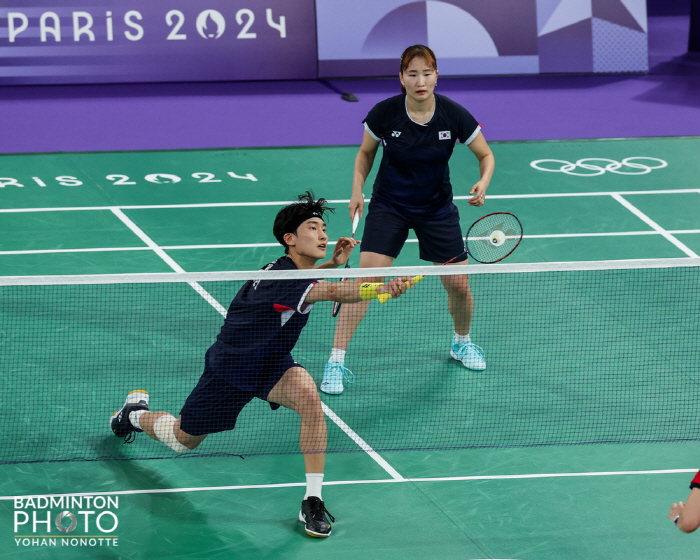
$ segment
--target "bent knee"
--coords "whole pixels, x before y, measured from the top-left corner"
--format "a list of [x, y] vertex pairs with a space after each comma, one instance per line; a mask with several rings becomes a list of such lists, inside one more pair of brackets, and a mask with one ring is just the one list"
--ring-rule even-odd
[[301, 414], [316, 414], [323, 415], [322, 402], [315, 385], [313, 388], [305, 388], [297, 395], [296, 402], [296, 410]]
[[443, 280], [443, 284], [445, 288], [450, 294], [454, 295], [467, 296], [471, 295], [471, 292], [467, 276], [462, 277], [447, 277]]
[[189, 450], [193, 450], [201, 444], [207, 436], [207, 434], [201, 435], [191, 435], [181, 429], [181, 417], [179, 417], [176, 422], [174, 426], [174, 430], [175, 436], [179, 442]]
[[198, 447], [202, 440], [203, 439], [196, 439], [195, 440], [193, 436], [187, 436], [184, 443], [180, 442], [188, 451], [192, 450]]
[[180, 420], [174, 418], [171, 414], [166, 414], [159, 417], [154, 424], [153, 431], [157, 439], [173, 450], [179, 453], [184, 453], [198, 446], [201, 441], [192, 441], [190, 436], [184, 432], [179, 428]]

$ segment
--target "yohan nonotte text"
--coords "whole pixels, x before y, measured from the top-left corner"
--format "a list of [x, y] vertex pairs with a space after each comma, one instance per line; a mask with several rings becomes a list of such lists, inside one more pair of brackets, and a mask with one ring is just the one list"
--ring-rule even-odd
[[[117, 514], [119, 506], [118, 496], [100, 496], [83, 495], [81, 496], [60, 496], [18, 497], [14, 499], [14, 539], [17, 546], [85, 546], [89, 547], [118, 546], [117, 537], [114, 533], [119, 524]], [[76, 528], [80, 533], [70, 535]]]

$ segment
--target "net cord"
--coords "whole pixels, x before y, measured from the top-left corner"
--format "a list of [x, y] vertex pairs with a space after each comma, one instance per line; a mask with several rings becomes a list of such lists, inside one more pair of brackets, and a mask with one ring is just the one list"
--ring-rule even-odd
[[[440, 276], [488, 274], [498, 274], [609, 270], [650, 269], [685, 267], [700, 267], [700, 258], [687, 258], [620, 260], [572, 262], [537, 263], [509, 263], [438, 266], [387, 267], [381, 268], [352, 268], [352, 278], [411, 276]], [[233, 271], [213, 272], [80, 275], [20, 276], [0, 276], [0, 286], [64, 285], [95, 284], [172, 283], [183, 282], [192, 283], [226, 281], [242, 281], [262, 279], [277, 280], [305, 278], [340, 279], [347, 277], [349, 271], [343, 267], [336, 269], [318, 269], [271, 271], [258, 270], [252, 271]]]

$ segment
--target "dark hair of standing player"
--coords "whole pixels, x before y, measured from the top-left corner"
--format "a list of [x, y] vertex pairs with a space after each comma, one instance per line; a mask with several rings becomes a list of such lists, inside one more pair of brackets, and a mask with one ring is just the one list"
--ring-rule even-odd
[[[437, 69], [436, 57], [433, 51], [429, 47], [419, 44], [408, 47], [403, 53], [401, 57], [401, 74], [403, 74], [412, 60], [417, 57], [422, 57], [430, 67], [431, 65], [433, 69]], [[406, 93], [405, 87], [401, 85], [402, 93]]]
[[335, 209], [327, 207], [327, 201], [321, 197], [315, 201], [313, 191], [306, 191], [306, 193], [298, 196], [298, 201], [291, 204], [279, 211], [275, 219], [273, 227], [273, 233], [275, 237], [285, 248], [285, 254], [288, 254], [289, 248], [284, 240], [285, 233], [296, 233], [297, 228], [304, 222], [309, 219], [316, 217], [323, 219], [324, 215], [329, 212], [334, 213]]

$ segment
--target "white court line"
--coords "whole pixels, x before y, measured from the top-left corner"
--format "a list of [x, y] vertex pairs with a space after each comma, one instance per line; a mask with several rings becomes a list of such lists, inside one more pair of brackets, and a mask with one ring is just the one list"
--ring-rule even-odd
[[113, 207], [109, 210], [121, 221], [140, 239], [176, 272], [181, 273], [186, 272], [148, 236], [130, 219], [126, 216], [120, 208], [116, 207]]
[[[0, 209], [0, 213], [21, 213], [67, 211], [87, 211], [110, 210], [117, 208], [124, 210], [157, 209], [213, 208], [234, 207], [285, 206], [295, 201], [263, 201], [261, 202], [239, 202], [150, 205], [101, 206], [69, 207], [18, 208], [8, 209]], [[569, 193], [544, 193], [504, 195], [489, 195], [488, 199], [500, 200], [519, 199], [546, 198], [589, 197], [623, 195], [644, 195], [700, 193], [700, 189], [670, 189], [666, 190], [630, 191], [616, 191]], [[344, 204], [349, 203], [349, 199], [335, 199], [327, 201], [332, 204]], [[469, 200], [471, 196], [465, 195], [463, 196], [453, 196], [454, 200]], [[368, 197], [364, 202], [368, 202], [372, 199]]]
[[[62, 249], [38, 250], [26, 250], [0, 251], [0, 255], [46, 254], [55, 253], [71, 253], [94, 252], [109, 252], [132, 251], [149, 251], [154, 249], [148, 246], [140, 246], [138, 247], [118, 247], [96, 248]], [[163, 250], [190, 250], [213, 249], [236, 248], [250, 248], [273, 247], [280, 247], [279, 243], [249, 243], [245, 244], [220, 244], [198, 245], [157, 246]], [[329, 246], [337, 242], [328, 242]]]
[[[515, 195], [488, 195], [487, 199], [517, 199], [540, 198], [555, 198], [578, 197], [605, 196], [612, 196], [616, 194], [623, 195], [670, 194], [678, 194], [695, 193], [700, 194], [700, 189], [670, 189], [668, 190], [632, 191], [591, 192], [571, 193], [539, 193]], [[468, 200], [472, 196], [455, 196], [454, 199], [459, 200]]]
[[[118, 208], [115, 207], [110, 209], [125, 225], [176, 272], [181, 273], [187, 272], [181, 267], [160, 247], [148, 236]], [[227, 310], [214, 298], [197, 282], [188, 282], [189, 285], [196, 291], [221, 314], [226, 318]]]
[[699, 254], [697, 254], [659, 225], [640, 210], [626, 200], [621, 195], [617, 194], [612, 196], [613, 198], [640, 219], [656, 231], [691, 258], [697, 258]]
[[[324, 481], [324, 486], [339, 486], [369, 484], [414, 483], [437, 482], [460, 482], [492, 480], [552, 479], [558, 478], [622, 476], [697, 473], [697, 468], [690, 469], [672, 469], [656, 470], [559, 473], [508, 475], [482, 475], [455, 477], [403, 478], [335, 481]], [[285, 483], [252, 485], [239, 485], [204, 487], [192, 487], [157, 489], [125, 490], [111, 492], [107, 491], [54, 494], [36, 494], [9, 496], [0, 496], [0, 501], [21, 498], [57, 497], [62, 496], [72, 497], [87, 496], [102, 496], [176, 493], [259, 489], [305, 487], [306, 482]]]
[[376, 452], [355, 432], [324, 403], [322, 403], [322, 407], [326, 415], [345, 433], [364, 451], [392, 476], [393, 480], [404, 480], [404, 478], [384, 459]]
[[[202, 208], [235, 207], [277, 206], [283, 206], [291, 203], [294, 201], [272, 201], [268, 202], [242, 202], [220, 203], [203, 203], [181, 204], [153, 205], [133, 205], [117, 206], [123, 210], [156, 209]], [[0, 209], [0, 213], [27, 212], [75, 211], [87, 211], [110, 210], [115, 206], [87, 206], [83, 207], [55, 207], [33, 208]], [[343, 202], [341, 201], [328, 201], [331, 202]]]
[[[324, 413], [342, 430], [354, 441], [394, 479], [402, 479], [401, 475], [380, 456], [328, 407], [322, 402]], [[185, 274], [185, 270], [181, 267], [159, 246], [133, 222], [118, 208], [111, 208], [112, 212], [135, 234], [151, 249], [159, 256], [176, 272]], [[227, 310], [197, 282], [187, 282], [194, 289], [225, 318], [227, 314]]]

